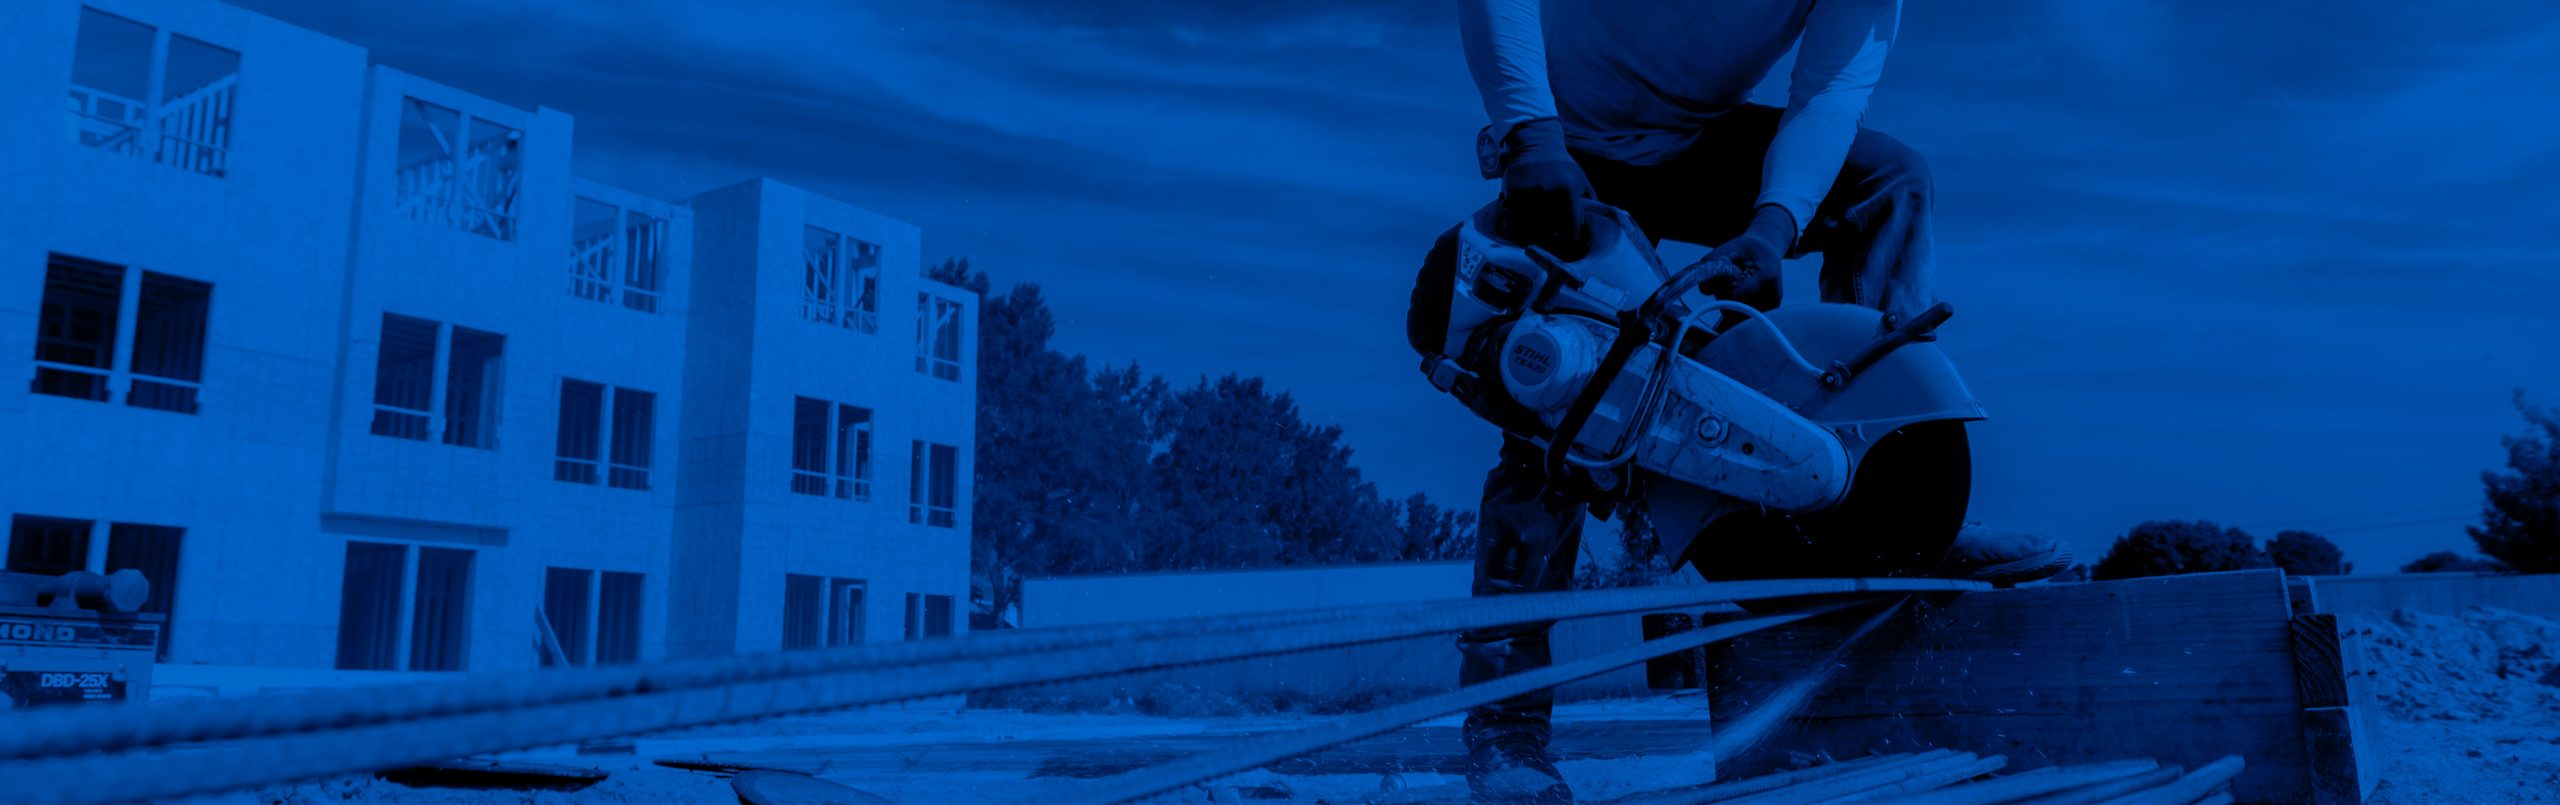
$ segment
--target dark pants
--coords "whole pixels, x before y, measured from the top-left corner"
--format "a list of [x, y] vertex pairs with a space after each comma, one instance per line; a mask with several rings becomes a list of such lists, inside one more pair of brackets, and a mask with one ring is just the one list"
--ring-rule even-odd
[[[1820, 294], [1824, 301], [1860, 304], [1906, 319], [1934, 303], [1928, 282], [1933, 266], [1930, 238], [1931, 179], [1926, 165], [1914, 151], [1886, 135], [1861, 128], [1838, 178], [1803, 231], [1796, 254], [1823, 254]], [[1688, 151], [1661, 165], [1625, 165], [1575, 153], [1601, 201], [1626, 210], [1652, 238], [1715, 245], [1739, 235], [1750, 220], [1760, 191], [1763, 160], [1777, 129], [1780, 109], [1745, 105], [1714, 120]], [[1570, 587], [1588, 501], [1548, 483], [1539, 450], [1530, 443], [1507, 435], [1498, 460], [1487, 479], [1481, 504], [1473, 596], [1566, 590]], [[1459, 636], [1462, 685], [1550, 665], [1549, 623], [1470, 631]], [[1553, 694], [1541, 691], [1473, 710], [1465, 722], [1464, 737], [1470, 747], [1517, 736], [1546, 745]]]

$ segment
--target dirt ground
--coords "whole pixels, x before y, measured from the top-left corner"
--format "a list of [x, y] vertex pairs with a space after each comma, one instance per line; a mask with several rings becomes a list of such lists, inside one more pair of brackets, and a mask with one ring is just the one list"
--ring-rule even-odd
[[[425, 804], [735, 802], [726, 777], [658, 766], [657, 758], [689, 758], [800, 770], [902, 803], [983, 801], [999, 795], [1031, 797], [1069, 783], [1067, 778], [1037, 774], [1060, 742], [1087, 742], [1135, 757], [1176, 756], [1236, 736], [1306, 725], [1312, 717], [1300, 715], [1169, 718], [1135, 715], [902, 708], [822, 714], [639, 738], [628, 755], [579, 755], [569, 746], [516, 754], [512, 759], [600, 768], [612, 777], [577, 793], [416, 789], [364, 777], [336, 778], [194, 800], [229, 805], [381, 801]], [[2376, 705], [2367, 726], [2382, 772], [2374, 800], [2385, 804], [2560, 802], [2560, 622], [2501, 610], [2475, 609], [2455, 617], [2406, 612], [2348, 624], [2365, 635], [2366, 684]], [[1348, 761], [1302, 767], [1304, 773], [1253, 772], [1161, 798], [1160, 802], [1455, 802], [1463, 784], [1445, 769], [1383, 773], [1355, 756]], [[1702, 757], [1600, 753], [1559, 763], [1585, 802], [1702, 781], [1708, 767]], [[1559, 711], [1559, 726], [1667, 743], [1659, 725], [1695, 716], [1696, 704], [1674, 698], [1568, 704]], [[1455, 719], [1439, 719], [1408, 732], [1409, 743], [1452, 742]], [[1371, 754], [1418, 750], [1387, 741], [1372, 745]]]
[[2560, 802], [2560, 622], [2504, 610], [2475, 608], [2453, 617], [2402, 611], [2389, 617], [2351, 622], [2351, 628], [2371, 631], [2365, 637], [2370, 685], [2379, 708], [2378, 748], [2383, 749], [2382, 782], [2374, 798], [2396, 804], [2463, 802]]

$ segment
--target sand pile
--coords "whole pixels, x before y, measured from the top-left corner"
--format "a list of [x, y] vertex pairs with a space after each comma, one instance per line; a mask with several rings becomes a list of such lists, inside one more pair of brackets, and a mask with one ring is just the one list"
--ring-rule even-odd
[[2536, 722], [2560, 723], [2560, 622], [2503, 609], [2473, 607], [2455, 617], [2401, 610], [2383, 618], [2355, 623], [2354, 628], [2372, 629], [2364, 642], [2371, 687], [2376, 699], [2390, 716], [2400, 720], [2503, 721], [2520, 718]]
[[2355, 629], [2370, 629], [2363, 642], [2370, 690], [2377, 706], [2358, 740], [2374, 742], [2381, 768], [2380, 784], [2370, 801], [2390, 805], [2449, 803], [2548, 803], [2560, 798], [2560, 622], [2508, 610], [2476, 607], [2454, 616], [2406, 611], [2350, 624]]

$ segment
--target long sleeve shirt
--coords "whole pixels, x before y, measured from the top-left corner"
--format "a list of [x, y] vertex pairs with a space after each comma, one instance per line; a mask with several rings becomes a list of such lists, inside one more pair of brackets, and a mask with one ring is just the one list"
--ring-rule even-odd
[[1901, 0], [1544, 0], [1488, 0], [1461, 0], [1461, 33], [1471, 74], [1480, 90], [1496, 141], [1523, 121], [1558, 117], [1574, 149], [1614, 161], [1640, 165], [1665, 162], [1692, 146], [1703, 123], [1747, 101], [1750, 92], [1791, 48], [1798, 49], [1786, 108], [1765, 159], [1760, 204], [1777, 204], [1792, 214], [1801, 231], [1838, 175], [1898, 28]]

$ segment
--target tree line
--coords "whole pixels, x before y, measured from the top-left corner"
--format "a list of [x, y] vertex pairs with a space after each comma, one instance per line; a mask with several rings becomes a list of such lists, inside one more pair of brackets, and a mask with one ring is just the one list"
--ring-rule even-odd
[[[2402, 573], [2447, 572], [2560, 573], [2560, 410], [2533, 405], [2519, 391], [2514, 402], [2527, 424], [2524, 433], [2500, 440], [2508, 456], [2505, 468], [2482, 473], [2484, 491], [2480, 523], [2464, 530], [2482, 556], [2467, 556], [2450, 550], [2433, 552], [2400, 567]], [[2073, 574], [2096, 580], [2275, 567], [2293, 574], [2341, 574], [2353, 571], [2337, 547], [2323, 536], [2305, 531], [2282, 531], [2262, 546], [2244, 531], [2201, 520], [2160, 520], [2142, 523], [2119, 537], [2096, 565], [2073, 569]]]
[[1245, 568], [1472, 557], [1475, 514], [1447, 509], [1418, 494], [1399, 499], [1384, 497], [1354, 466], [1341, 427], [1308, 423], [1290, 394], [1274, 391], [1259, 377], [1229, 375], [1178, 386], [1135, 365], [1095, 367], [1050, 345], [1057, 325], [1038, 284], [1021, 283], [998, 294], [987, 274], [956, 258], [929, 269], [928, 277], [970, 291], [980, 299], [971, 566], [973, 587], [996, 618], [1012, 611], [1024, 578], [1069, 574]]
[[[1024, 578], [1068, 574], [1217, 569], [1471, 558], [1476, 526], [1474, 512], [1451, 510], [1419, 494], [1399, 499], [1384, 496], [1358, 472], [1340, 427], [1307, 422], [1290, 394], [1274, 391], [1260, 378], [1232, 374], [1177, 386], [1134, 365], [1095, 367], [1050, 345], [1057, 326], [1038, 285], [1024, 282], [997, 294], [989, 277], [962, 258], [929, 268], [928, 277], [967, 290], [980, 298], [972, 549], [973, 586], [993, 614], [1010, 612]], [[2466, 530], [2483, 558], [2439, 551], [2401, 567], [2402, 572], [2560, 572], [2560, 412], [2532, 405], [2519, 392], [2515, 403], [2529, 425], [2523, 434], [2506, 438], [2507, 468], [2485, 473], [2481, 524]], [[2203, 520], [2156, 520], [2139, 524], [2117, 538], [2098, 563], [2073, 568], [2065, 578], [2107, 579], [2273, 567], [2297, 574], [2341, 574], [2353, 570], [2334, 543], [2314, 532], [2283, 530], [2262, 544], [2248, 532]], [[1644, 583], [1665, 568], [1639, 529], [1627, 533], [1620, 567], [1584, 568], [1581, 583], [1592, 587]]]

